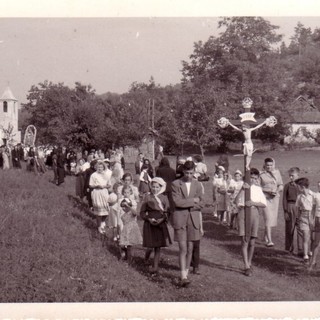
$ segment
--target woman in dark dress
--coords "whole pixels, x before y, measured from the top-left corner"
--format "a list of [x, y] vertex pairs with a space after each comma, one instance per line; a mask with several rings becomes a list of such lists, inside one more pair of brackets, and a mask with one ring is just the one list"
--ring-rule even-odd
[[166, 182], [161, 178], [156, 177], [151, 180], [151, 194], [147, 194], [144, 199], [141, 206], [140, 213], [141, 218], [144, 220], [143, 231], [143, 246], [147, 248], [145, 259], [148, 260], [153, 248], [154, 252], [154, 257], [153, 266], [150, 271], [157, 274], [160, 257], [160, 248], [169, 246], [172, 242], [170, 236], [167, 225], [169, 207], [168, 198], [161, 194], [166, 190]]
[[58, 186], [63, 183], [64, 183], [65, 173], [65, 160], [66, 162], [65, 155], [60, 147], [58, 149], [56, 159], [56, 164], [57, 176], [56, 185]]
[[20, 169], [21, 169], [21, 164], [20, 151], [18, 147], [18, 145], [16, 145], [13, 149], [11, 153], [12, 155], [12, 160], [13, 168]]

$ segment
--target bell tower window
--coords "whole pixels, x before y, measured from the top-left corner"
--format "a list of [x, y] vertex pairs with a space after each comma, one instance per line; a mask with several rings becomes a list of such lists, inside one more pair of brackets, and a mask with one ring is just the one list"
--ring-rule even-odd
[[7, 113], [8, 111], [8, 106], [7, 101], [4, 101], [3, 104], [3, 112]]

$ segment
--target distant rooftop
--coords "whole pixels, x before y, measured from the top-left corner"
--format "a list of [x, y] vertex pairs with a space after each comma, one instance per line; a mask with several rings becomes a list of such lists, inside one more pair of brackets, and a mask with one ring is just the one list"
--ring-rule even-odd
[[0, 99], [0, 101], [5, 100], [11, 100], [18, 101], [14, 96], [10, 88], [8, 87], [7, 87], [4, 92]]
[[297, 112], [293, 112], [289, 114], [289, 118], [291, 121], [291, 123], [320, 123], [320, 112], [318, 111], [315, 111], [311, 112], [300, 112], [302, 113]]
[[284, 113], [286, 117], [290, 122], [291, 123], [320, 123], [320, 114], [319, 109], [315, 107], [312, 99], [308, 99], [302, 96], [300, 96], [294, 100], [288, 107], [285, 113]]

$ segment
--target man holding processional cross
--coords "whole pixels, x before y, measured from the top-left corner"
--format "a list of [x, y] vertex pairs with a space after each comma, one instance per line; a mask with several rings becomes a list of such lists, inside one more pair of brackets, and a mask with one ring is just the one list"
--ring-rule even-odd
[[239, 194], [237, 198], [238, 204], [241, 209], [239, 213], [239, 234], [242, 238], [242, 255], [245, 267], [245, 276], [252, 276], [252, 271], [251, 264], [254, 251], [255, 240], [257, 237], [259, 222], [259, 216], [258, 207], [266, 207], [266, 199], [258, 182], [259, 178], [259, 171], [255, 168], [250, 169], [250, 165], [253, 153], [253, 144], [251, 138], [251, 133], [255, 130], [265, 125], [272, 127], [277, 123], [276, 117], [271, 116], [259, 124], [252, 128], [250, 128], [250, 124], [258, 122], [254, 117], [255, 113], [249, 112], [253, 101], [249, 98], [245, 98], [243, 101], [244, 113], [240, 114], [242, 129], [239, 128], [233, 124], [226, 118], [223, 117], [218, 120], [218, 124], [221, 128], [225, 128], [230, 125], [234, 129], [243, 133], [245, 140], [243, 144], [244, 164], [245, 176], [243, 189]]

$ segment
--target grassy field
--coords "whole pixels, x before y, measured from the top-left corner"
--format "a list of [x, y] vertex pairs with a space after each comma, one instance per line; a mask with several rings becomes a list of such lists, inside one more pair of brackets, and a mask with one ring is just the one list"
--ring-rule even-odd
[[[53, 175], [51, 171], [40, 177], [24, 171], [0, 171], [0, 248], [1, 256], [0, 281], [0, 302], [126, 302], [197, 301], [315, 301], [320, 299], [320, 284], [317, 280], [320, 274], [320, 269], [309, 275], [299, 257], [287, 255], [284, 251], [284, 223], [282, 210], [279, 214], [279, 224], [274, 230], [275, 248], [266, 248], [262, 242], [263, 222], [261, 218], [258, 243], [253, 261], [254, 273], [253, 277], [245, 277], [242, 273], [243, 268], [240, 252], [240, 243], [236, 232], [219, 225], [212, 215], [211, 198], [211, 182], [205, 183], [207, 205], [204, 211], [205, 236], [201, 241], [201, 275], [191, 275], [191, 285], [187, 288], [181, 288], [177, 285], [179, 276], [178, 259], [178, 249], [176, 243], [162, 251], [160, 275], [152, 278], [143, 262], [144, 248], [138, 247], [134, 251], [135, 258], [132, 267], [118, 260], [118, 249], [109, 238], [99, 236], [92, 216], [85, 206], [74, 197], [75, 178], [69, 176], [63, 185], [56, 187], [51, 181]], [[266, 154], [256, 154], [251, 165], [261, 169], [265, 156], [274, 157], [286, 183], [288, 167], [299, 166], [302, 170], [301, 176], [307, 176], [311, 181], [311, 188], [315, 190], [316, 182], [320, 180], [319, 151], [293, 151], [291, 152], [274, 152]], [[230, 157], [230, 166], [231, 172], [243, 167], [242, 157]], [[205, 158], [211, 175], [217, 155]], [[128, 170], [132, 169], [133, 165], [128, 164]]]

